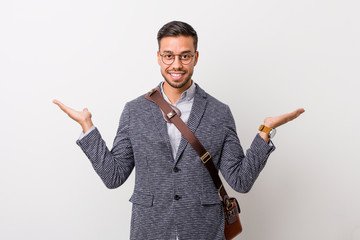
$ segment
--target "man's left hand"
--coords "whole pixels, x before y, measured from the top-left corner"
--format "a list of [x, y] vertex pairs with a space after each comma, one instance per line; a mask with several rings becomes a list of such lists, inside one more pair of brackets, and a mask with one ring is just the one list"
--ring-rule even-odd
[[286, 123], [295, 119], [305, 111], [303, 108], [300, 108], [290, 113], [288, 113], [274, 117], [267, 117], [264, 121], [264, 125], [271, 128], [276, 128]]
[[[269, 117], [265, 118], [264, 123], [264, 125], [270, 128], [276, 128], [286, 123], [295, 119], [300, 115], [306, 111], [302, 108], [300, 108], [290, 113], [288, 113], [273, 117]], [[260, 132], [260, 136], [267, 142], [269, 142], [269, 135], [264, 132]]]

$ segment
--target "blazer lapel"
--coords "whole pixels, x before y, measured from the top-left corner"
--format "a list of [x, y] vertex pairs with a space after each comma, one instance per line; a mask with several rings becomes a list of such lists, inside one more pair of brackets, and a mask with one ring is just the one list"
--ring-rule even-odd
[[[206, 100], [206, 94], [204, 90], [202, 90], [196, 83], [196, 90], [193, 104], [190, 115], [188, 120], [187, 125], [194, 134], [196, 130], [200, 123], [202, 117], [206, 108], [207, 101]], [[188, 143], [188, 141], [182, 136], [175, 160], [176, 163], [185, 149]]]
[[171, 147], [169, 136], [167, 130], [167, 126], [160, 109], [155, 103], [150, 103], [151, 107], [151, 111], [153, 114], [154, 119], [155, 123], [157, 129], [160, 134], [161, 139], [164, 141], [167, 147], [167, 149], [169, 153], [172, 158], [173, 159]]

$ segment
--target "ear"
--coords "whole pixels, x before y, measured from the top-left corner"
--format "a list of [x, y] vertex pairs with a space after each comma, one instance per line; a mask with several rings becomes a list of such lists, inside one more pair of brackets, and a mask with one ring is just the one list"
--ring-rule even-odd
[[197, 50], [195, 54], [195, 59], [194, 66], [196, 66], [198, 60], [199, 54], [199, 53]]
[[157, 55], [158, 65], [160, 65], [161, 67], [161, 62], [160, 55], [159, 51], [157, 51]]

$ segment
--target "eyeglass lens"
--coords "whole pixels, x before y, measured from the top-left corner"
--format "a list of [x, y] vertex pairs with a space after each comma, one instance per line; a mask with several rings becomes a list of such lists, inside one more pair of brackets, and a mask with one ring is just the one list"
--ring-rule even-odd
[[163, 62], [168, 65], [172, 64], [175, 60], [175, 57], [178, 56], [182, 64], [189, 64], [191, 62], [193, 55], [189, 54], [181, 54], [177, 55], [171, 54], [163, 54], [162, 56], [161, 54], [162, 60]]

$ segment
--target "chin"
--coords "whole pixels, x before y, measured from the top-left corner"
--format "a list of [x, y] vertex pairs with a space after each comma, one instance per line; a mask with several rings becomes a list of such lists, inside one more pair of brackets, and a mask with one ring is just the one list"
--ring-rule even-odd
[[185, 86], [190, 80], [191, 79], [188, 79], [180, 81], [175, 81], [171, 79], [172, 80], [166, 79], [165, 79], [166, 81], [171, 87], [176, 88], [181, 88]]

